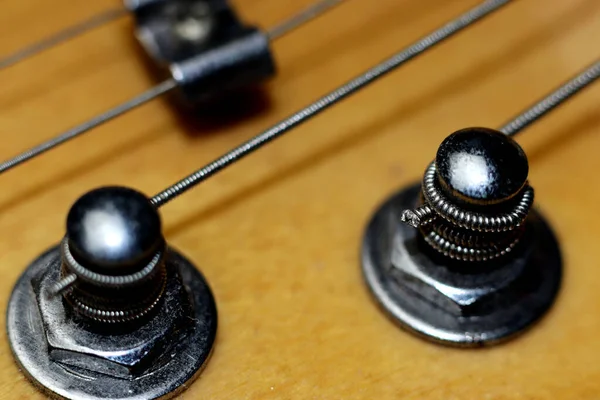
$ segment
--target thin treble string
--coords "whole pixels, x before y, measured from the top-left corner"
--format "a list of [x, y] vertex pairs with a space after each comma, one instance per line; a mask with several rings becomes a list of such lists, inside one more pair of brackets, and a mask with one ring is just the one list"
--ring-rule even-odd
[[410, 60], [432, 48], [458, 32], [472, 25], [508, 3], [508, 0], [488, 0], [470, 10], [386, 60], [378, 64], [357, 77], [331, 92], [267, 130], [223, 155], [219, 158], [160, 192], [151, 199], [151, 203], [156, 207], [160, 207], [223, 169], [275, 139], [281, 136], [347, 97], [377, 80]]
[[7, 68], [20, 62], [27, 58], [31, 57], [85, 33], [101, 26], [107, 23], [127, 15], [127, 10], [121, 7], [105, 11], [90, 18], [60, 31], [50, 36], [6, 56], [0, 60], [0, 70]]
[[10, 159], [0, 163], [0, 173], [4, 172], [51, 149], [88, 131], [121, 115], [128, 111], [137, 107], [173, 89], [178, 85], [172, 80], [166, 80], [128, 101], [69, 130], [42, 143]]
[[334, 7], [339, 5], [345, 0], [323, 0], [312, 5], [295, 15], [281, 22], [267, 31], [266, 33], [268, 38], [272, 40], [280, 38], [299, 27], [312, 20], [322, 15]]

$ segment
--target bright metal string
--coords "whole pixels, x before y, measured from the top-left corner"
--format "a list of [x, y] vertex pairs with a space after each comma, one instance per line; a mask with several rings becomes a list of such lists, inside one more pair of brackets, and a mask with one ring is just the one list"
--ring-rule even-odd
[[297, 14], [273, 27], [266, 33], [270, 41], [281, 37], [307, 22], [312, 20], [323, 14], [327, 11], [336, 6], [341, 4], [344, 0], [324, 0], [310, 6]]
[[0, 70], [10, 67], [27, 58], [31, 57], [80, 35], [126, 15], [127, 11], [124, 8], [120, 7], [105, 11], [90, 18], [60, 31], [50, 36], [6, 56], [0, 60]]
[[520, 132], [527, 127], [538, 120], [588, 86], [597, 80], [600, 76], [600, 59], [579, 74], [539, 101], [532, 106], [526, 111], [522, 113], [509, 122], [499, 130], [509, 136], [513, 136]]
[[[130, 111], [176, 88], [178, 84], [172, 79], [167, 79], [161, 83], [125, 102], [75, 127], [36, 146], [10, 159], [0, 163], [0, 174], [39, 155], [52, 149]], [[267, 36], [272, 40], [277, 39], [294, 30], [303, 24], [308, 22], [318, 17], [342, 2], [343, 0], [322, 0], [279, 24], [267, 32]]]
[[152, 205], [159, 207], [170, 201], [221, 170], [303, 123], [340, 101], [382, 77], [400, 66], [450, 37], [454, 34], [473, 24], [507, 4], [510, 0], [488, 0], [470, 10], [396, 54], [326, 95], [272, 127], [237, 147], [200, 169], [157, 194], [151, 200]]
[[177, 86], [174, 80], [167, 80], [126, 102], [69, 130], [26, 151], [6, 161], [0, 163], [0, 173], [4, 172], [26, 161], [74, 138], [96, 127], [117, 117], [122, 114], [163, 94], [168, 92]]

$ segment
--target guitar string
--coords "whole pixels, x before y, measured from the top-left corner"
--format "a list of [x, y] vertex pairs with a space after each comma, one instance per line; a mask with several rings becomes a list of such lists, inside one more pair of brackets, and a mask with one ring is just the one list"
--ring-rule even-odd
[[[177, 87], [176, 81], [172, 79], [167, 79], [144, 92], [125, 102], [64, 132], [25, 151], [7, 160], [0, 163], [0, 174], [5, 172], [19, 165], [91, 130], [152, 100], [171, 91]], [[270, 40], [272, 41], [277, 39], [318, 17], [346, 0], [320, 0], [311, 6], [270, 29], [266, 33]]]
[[325, 0], [309, 6], [305, 9], [297, 14], [271, 28], [267, 33], [268, 38], [272, 40], [280, 38], [307, 22], [323, 14], [327, 11], [336, 6], [341, 4], [344, 0]]
[[273, 140], [281, 136], [335, 104], [377, 80], [407, 62], [422, 54], [456, 33], [472, 25], [507, 4], [510, 0], [488, 0], [475, 7], [404, 49], [312, 103], [270, 128], [242, 144], [210, 163], [160, 192], [150, 199], [151, 203], [158, 208], [220, 171]]
[[128, 14], [127, 10], [121, 7], [110, 9], [99, 14], [97, 14], [86, 20], [64, 29], [52, 35], [18, 50], [0, 59], [0, 70], [10, 67], [22, 61], [27, 58], [34, 56], [40, 53], [103, 25], [107, 23], [123, 17]]
[[509, 136], [514, 136], [530, 125], [538, 120], [588, 86], [600, 78], [600, 60], [597, 60], [583, 71], [565, 83], [557, 89], [540, 100], [524, 112], [505, 124], [500, 131]]

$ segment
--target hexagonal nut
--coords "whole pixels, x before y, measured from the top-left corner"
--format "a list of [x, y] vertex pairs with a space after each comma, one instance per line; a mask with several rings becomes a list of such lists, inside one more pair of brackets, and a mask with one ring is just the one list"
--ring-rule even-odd
[[51, 359], [76, 372], [83, 370], [108, 375], [116, 378], [131, 379], [142, 375], [163, 365], [168, 359], [171, 349], [178, 341], [177, 337], [185, 335], [186, 331], [182, 325], [183, 308], [179, 301], [178, 281], [168, 282], [162, 305], [154, 317], [136, 330], [112, 334], [101, 333], [88, 329], [70, 317], [68, 307], [60, 295], [48, 296], [48, 290], [58, 279], [58, 268], [51, 268], [43, 276], [32, 281], [37, 304], [40, 312]]
[[511, 300], [515, 298], [515, 294], [521, 292], [513, 290], [522, 280], [524, 270], [522, 263], [515, 263], [508, 265], [503, 269], [498, 269], [491, 271], [482, 270], [480, 274], [471, 275], [451, 272], [445, 265], [439, 264], [429, 258], [421, 256], [416, 260], [413, 255], [421, 253], [416, 249], [412, 249], [406, 242], [392, 247], [391, 262], [392, 266], [391, 275], [397, 284], [407, 289], [441, 309], [451, 314], [462, 317], [467, 317], [485, 314], [487, 310], [495, 309], [502, 304], [509, 304]]

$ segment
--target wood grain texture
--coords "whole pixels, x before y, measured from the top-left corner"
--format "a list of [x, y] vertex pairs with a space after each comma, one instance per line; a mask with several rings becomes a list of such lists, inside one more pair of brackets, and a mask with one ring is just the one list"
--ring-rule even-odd
[[[400, 330], [378, 310], [364, 286], [357, 257], [365, 224], [375, 207], [396, 189], [419, 179], [442, 139], [455, 129], [476, 125], [496, 127], [598, 57], [600, 3], [596, 0], [518, 0], [508, 7], [215, 177], [165, 207], [162, 213], [167, 240], [194, 261], [207, 277], [217, 298], [220, 323], [215, 353], [203, 374], [181, 397], [195, 399], [600, 399], [600, 306], [599, 187], [596, 171], [600, 169], [600, 83], [589, 89], [517, 138], [530, 156], [530, 181], [535, 188], [537, 204], [550, 219], [562, 242], [565, 265], [564, 284], [556, 304], [539, 325], [517, 340], [486, 350], [455, 350], [429, 344]], [[30, 261], [63, 236], [66, 211], [84, 191], [107, 183], [134, 186], [150, 195], [265, 128], [478, 2], [474, 0], [348, 0], [347, 4], [273, 44], [280, 71], [245, 114], [191, 123], [179, 117], [165, 99], [157, 100], [62, 147], [0, 177], [0, 306], [4, 314], [12, 285]], [[154, 83], [131, 37], [131, 21], [125, 17], [0, 73], [0, 158], [8, 157], [136, 94]], [[3, 0], [0, 6], [0, 54], [4, 54], [67, 25], [118, 4], [115, 0]], [[42, 399], [17, 369], [10, 353], [3, 318], [0, 324], [0, 399]], [[244, 19], [268, 27], [312, 1], [236, 0], [235, 4]]]

